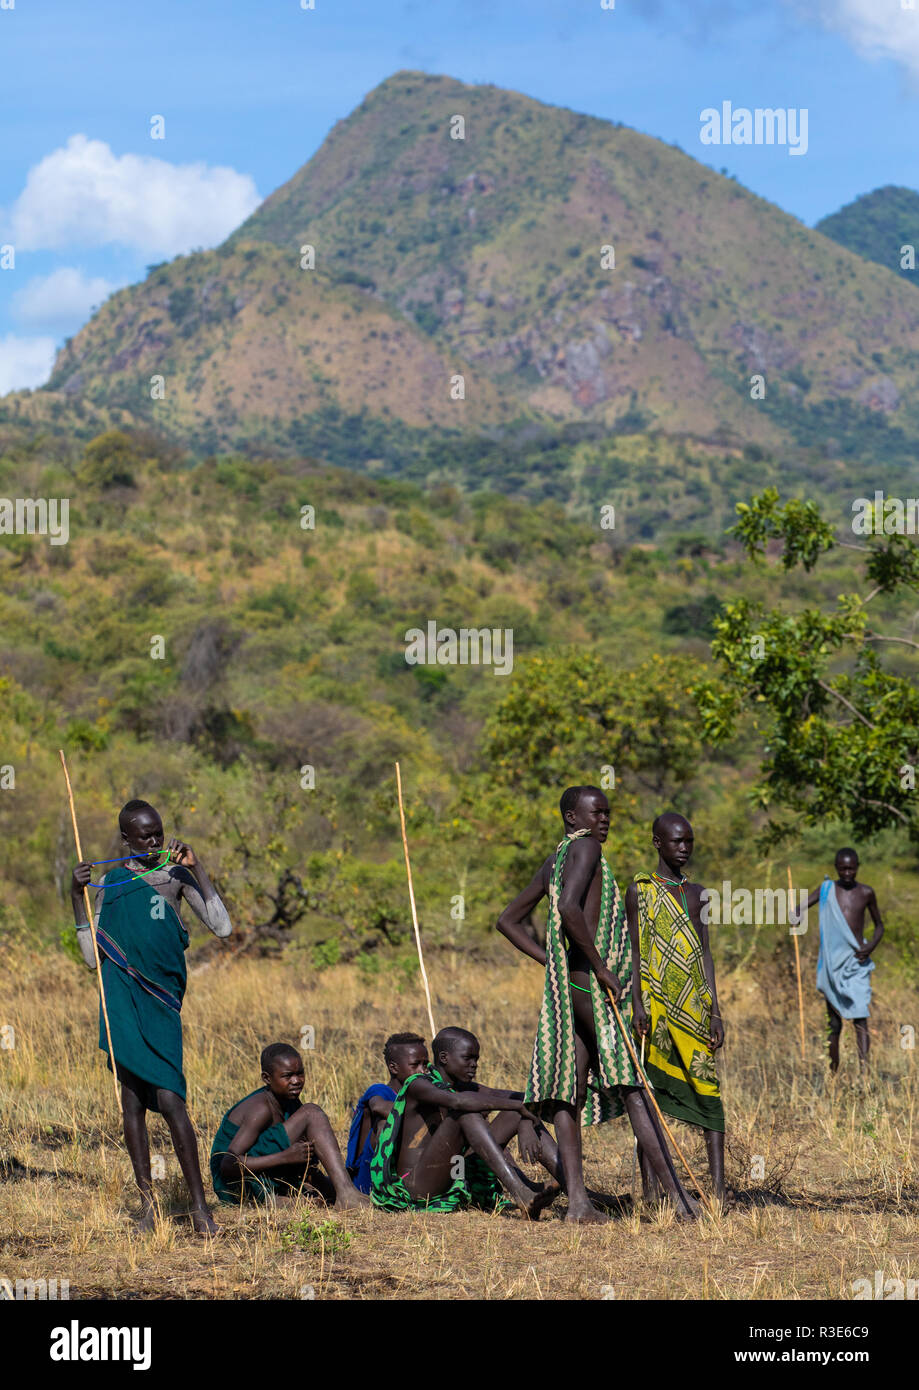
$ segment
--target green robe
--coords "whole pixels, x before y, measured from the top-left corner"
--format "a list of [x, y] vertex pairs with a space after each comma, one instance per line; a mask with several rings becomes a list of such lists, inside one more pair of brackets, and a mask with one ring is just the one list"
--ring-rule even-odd
[[[305, 1165], [282, 1165], [267, 1171], [247, 1175], [241, 1182], [226, 1179], [221, 1172], [222, 1159], [230, 1152], [230, 1145], [240, 1126], [230, 1121], [229, 1117], [233, 1110], [244, 1101], [267, 1089], [262, 1086], [230, 1107], [223, 1117], [212, 1145], [209, 1163], [215, 1193], [221, 1202], [237, 1205], [245, 1198], [261, 1204], [268, 1202], [274, 1194], [287, 1194], [300, 1188], [307, 1170]], [[282, 1121], [265, 1129], [248, 1149], [248, 1156], [259, 1157], [282, 1152], [290, 1146], [291, 1141]], [[285, 1111], [285, 1119], [299, 1108], [296, 1102]]]
[[[135, 1089], [149, 1109], [158, 1110], [157, 1089], [168, 1090], [186, 1099], [180, 1012], [186, 986], [185, 950], [190, 940], [179, 916], [169, 902], [123, 864], [105, 875], [104, 898], [97, 924], [97, 941], [117, 1075]], [[108, 1055], [109, 1051], [100, 1001], [99, 1047]]]
[[[485, 1163], [476, 1154], [463, 1152], [464, 1176], [453, 1180], [444, 1193], [423, 1197], [413, 1196], [404, 1185], [403, 1178], [397, 1171], [405, 1107], [408, 1090], [419, 1074], [413, 1074], [404, 1083], [381, 1130], [376, 1151], [371, 1162], [371, 1200], [374, 1205], [391, 1211], [420, 1210], [452, 1212], [473, 1206], [489, 1211], [499, 1210], [512, 1203], [504, 1195], [500, 1184]], [[440, 1089], [452, 1093], [453, 1089], [432, 1065], [423, 1076]]]
[[[576, 1027], [571, 995], [570, 974], [560, 908], [564, 864], [572, 842], [590, 833], [584, 829], [571, 833], [558, 845], [549, 888], [549, 907], [546, 929], [546, 970], [543, 1000], [526, 1091], [526, 1106], [545, 1119], [552, 1121], [557, 1104], [577, 1105]], [[593, 1125], [624, 1114], [622, 1087], [638, 1088], [642, 1085], [623, 1034], [597, 978], [591, 971], [589, 989], [597, 1047], [598, 1071], [589, 1070], [582, 1124]], [[621, 895], [610, 867], [601, 854], [601, 899], [595, 941], [596, 951], [609, 970], [619, 978], [623, 991], [618, 1007], [625, 1030], [631, 1025], [631, 948]]]

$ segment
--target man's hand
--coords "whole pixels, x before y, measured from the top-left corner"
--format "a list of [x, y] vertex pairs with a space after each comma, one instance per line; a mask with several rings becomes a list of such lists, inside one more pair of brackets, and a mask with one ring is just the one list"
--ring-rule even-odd
[[197, 860], [191, 847], [175, 838], [171, 838], [167, 846], [172, 862], [176, 864], [190, 869], [195, 867]]
[[539, 1122], [538, 1117], [528, 1110], [525, 1105], [524, 1101], [520, 1100], [512, 1103], [511, 1109], [515, 1109], [523, 1116], [524, 1120], [530, 1121], [535, 1127]]
[[710, 1044], [713, 1050], [717, 1050], [724, 1044], [724, 1025], [720, 1018], [717, 1018], [713, 1015], [712, 1017], [709, 1036]]
[[855, 951], [855, 955], [860, 964], [865, 964], [870, 958], [870, 949], [865, 945], [863, 945]]
[[72, 898], [76, 900], [82, 899], [84, 887], [90, 883], [91, 877], [91, 864], [82, 860], [73, 870], [71, 889]]
[[650, 1032], [650, 1019], [641, 1001], [638, 1000], [634, 1002], [633, 1011], [633, 1028], [639, 1037], [644, 1037]]
[[618, 977], [604, 966], [602, 966], [594, 972], [601, 986], [609, 990], [614, 1000], [617, 1004], [621, 998], [623, 991], [621, 983]]
[[313, 1149], [311, 1142], [305, 1139], [300, 1139], [292, 1143], [284, 1153], [285, 1160], [292, 1164], [308, 1166], [312, 1163]]
[[530, 1118], [521, 1119], [517, 1132], [518, 1155], [523, 1162], [535, 1165], [539, 1160], [540, 1144], [536, 1126]]

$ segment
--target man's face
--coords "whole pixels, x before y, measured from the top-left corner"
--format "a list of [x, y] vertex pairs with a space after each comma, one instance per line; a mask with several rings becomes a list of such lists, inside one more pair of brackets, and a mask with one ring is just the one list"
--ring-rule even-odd
[[846, 887], [851, 887], [855, 884], [859, 860], [856, 854], [842, 855], [836, 857], [836, 869], [841, 884]]
[[570, 829], [587, 829], [593, 837], [604, 843], [609, 832], [610, 814], [608, 800], [601, 792], [592, 792], [583, 794], [571, 816]]
[[151, 863], [155, 862], [164, 844], [164, 835], [162, 823], [158, 814], [153, 809], [136, 811], [130, 818], [128, 830], [123, 837], [126, 848], [140, 860]]
[[389, 1065], [391, 1077], [401, 1086], [409, 1076], [421, 1073], [425, 1070], [428, 1064], [428, 1053], [425, 1043], [402, 1044], [395, 1047]]
[[682, 818], [666, 823], [663, 830], [653, 838], [653, 843], [665, 860], [681, 869], [687, 864], [693, 852], [694, 838], [692, 828], [689, 822]]
[[449, 1053], [442, 1053], [441, 1068], [449, 1078], [467, 1083], [475, 1080], [479, 1057], [479, 1045], [476, 1039], [462, 1039]]
[[290, 1054], [276, 1058], [273, 1063], [270, 1072], [263, 1073], [263, 1078], [271, 1091], [280, 1098], [297, 1100], [302, 1092], [305, 1084], [305, 1075], [302, 1060], [298, 1054]]

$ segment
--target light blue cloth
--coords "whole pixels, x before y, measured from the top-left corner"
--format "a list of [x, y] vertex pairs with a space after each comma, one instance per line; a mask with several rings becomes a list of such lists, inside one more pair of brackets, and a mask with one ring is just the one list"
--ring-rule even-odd
[[819, 904], [819, 921], [820, 943], [817, 966], [817, 988], [843, 1019], [868, 1018], [871, 996], [870, 974], [876, 966], [870, 959], [862, 965], [855, 953], [862, 947], [845, 918], [838, 901], [834, 881], [827, 877], [821, 886]]

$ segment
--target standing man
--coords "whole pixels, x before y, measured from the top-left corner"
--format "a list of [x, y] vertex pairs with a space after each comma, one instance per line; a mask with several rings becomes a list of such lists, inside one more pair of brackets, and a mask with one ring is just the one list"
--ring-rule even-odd
[[[825, 997], [828, 1017], [828, 1048], [831, 1071], [838, 1071], [843, 1018], [854, 1022], [860, 1064], [867, 1068], [870, 1043], [868, 1021], [871, 992], [870, 974], [876, 966], [870, 957], [882, 938], [884, 929], [874, 890], [867, 885], [857, 882], [858, 856], [854, 849], [844, 847], [836, 853], [835, 866], [838, 877], [835, 885], [828, 875], [808, 899], [808, 909], [819, 900], [819, 921], [820, 943], [817, 967], [817, 989]], [[870, 942], [864, 942], [865, 911], [870, 912], [875, 932]]]
[[[633, 1129], [659, 1181], [682, 1218], [697, 1216], [697, 1205], [683, 1189], [604, 991], [609, 990], [616, 1002], [624, 997], [623, 1025], [629, 1027], [630, 946], [618, 886], [601, 850], [609, 831], [609, 804], [603, 790], [588, 785], [567, 788], [559, 802], [566, 836], [544, 862], [529, 885], [502, 913], [496, 927], [520, 950], [546, 967], [545, 986], [525, 1103], [535, 1114], [554, 1123], [568, 1205], [567, 1221], [601, 1222], [607, 1219], [589, 1200], [583, 1177], [581, 1123], [593, 1125], [627, 1112]], [[532, 940], [523, 924], [542, 897], [549, 897], [545, 950]]]
[[[632, 983], [635, 1032], [649, 1039], [645, 1071], [663, 1113], [703, 1129], [715, 1197], [724, 1201], [724, 1113], [713, 1055], [724, 1043], [724, 1028], [719, 1009], [707, 925], [700, 912], [702, 885], [690, 882], [684, 871], [693, 852], [693, 829], [686, 818], [671, 811], [656, 817], [652, 827], [652, 842], [659, 855], [655, 872], [637, 874], [626, 892], [626, 910], [632, 947]], [[646, 1195], [654, 1192], [654, 1179], [642, 1154], [642, 1172]]]
[[[187, 1111], [180, 1012], [186, 985], [185, 951], [190, 939], [177, 909], [182, 898], [217, 937], [228, 937], [232, 928], [223, 903], [191, 847], [173, 838], [164, 852], [163, 824], [157, 811], [144, 800], [129, 801], [118, 815], [125, 860], [105, 875], [95, 904], [96, 934], [114, 1055], [108, 1061], [121, 1083], [125, 1141], [141, 1196], [141, 1214], [135, 1225], [143, 1232], [154, 1229], [155, 1215], [146, 1111], [160, 1112], [166, 1120], [192, 1200], [191, 1219], [196, 1234], [213, 1236], [219, 1231], [206, 1206], [195, 1133]], [[78, 939], [87, 967], [96, 968], [84, 905], [83, 891], [90, 881], [92, 865], [82, 861], [73, 870], [71, 890]], [[109, 1051], [100, 1005], [100, 1049]]]

